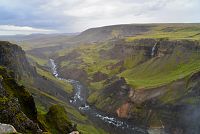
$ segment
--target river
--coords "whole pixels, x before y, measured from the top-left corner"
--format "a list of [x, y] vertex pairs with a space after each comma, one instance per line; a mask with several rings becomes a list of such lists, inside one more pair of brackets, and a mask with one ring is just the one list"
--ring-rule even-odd
[[82, 85], [79, 81], [70, 79], [65, 79], [60, 77], [58, 73], [56, 64], [53, 59], [50, 59], [50, 63], [53, 75], [58, 79], [60, 80], [69, 82], [73, 85], [74, 89], [73, 96], [70, 100], [69, 103], [76, 108], [81, 112], [87, 115], [92, 122], [97, 126], [98, 126], [111, 134], [148, 134], [148, 133], [145, 129], [138, 127], [135, 126], [133, 121], [125, 119], [118, 118], [117, 116], [106, 113], [99, 110], [94, 107], [89, 106], [87, 103], [87, 88]]

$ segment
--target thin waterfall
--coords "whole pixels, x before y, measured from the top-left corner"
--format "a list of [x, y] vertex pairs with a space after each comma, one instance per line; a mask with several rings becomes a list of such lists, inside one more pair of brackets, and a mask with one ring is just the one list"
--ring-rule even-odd
[[157, 44], [156, 42], [155, 44], [152, 48], [151, 53], [152, 58], [155, 54], [155, 51]]

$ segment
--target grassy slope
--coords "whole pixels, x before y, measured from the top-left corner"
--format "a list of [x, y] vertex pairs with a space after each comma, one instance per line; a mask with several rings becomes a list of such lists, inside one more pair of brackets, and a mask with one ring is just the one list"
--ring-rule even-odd
[[173, 40], [178, 39], [183, 39], [196, 40], [200, 40], [200, 25], [198, 24], [161, 24], [163, 25], [158, 25], [150, 30], [150, 31], [145, 33], [141, 35], [139, 35], [132, 37], [128, 37], [125, 39], [129, 42], [130, 42], [136, 39], [147, 38], [168, 38]]
[[128, 83], [137, 88], [145, 88], [163, 85], [176, 80], [179, 79], [183, 78], [199, 70], [200, 70], [200, 55], [197, 53], [191, 54], [186, 54], [182, 53], [178, 54], [178, 49], [175, 53], [170, 56], [164, 57], [162, 57], [158, 59], [154, 58], [140, 65], [133, 68], [127, 70], [119, 75], [125, 77]]
[[70, 61], [65, 61], [65, 60], [60, 63], [61, 68], [62, 67], [71, 68], [79, 68], [85, 70], [89, 76], [89, 79], [91, 79], [92, 75], [96, 72], [100, 71], [106, 74], [113, 75], [111, 74], [115, 74], [114, 71], [114, 70], [107, 69], [107, 65], [108, 66], [111, 64], [115, 64], [119, 61], [117, 60], [107, 59], [101, 58], [99, 52], [103, 50], [108, 50], [113, 47], [106, 43], [104, 45], [104, 43], [102, 44], [96, 44], [86, 45], [82, 45], [77, 48], [73, 49], [69, 49], [63, 50], [58, 52], [58, 55], [62, 56], [68, 54], [70, 51], [75, 50], [81, 54], [82, 55], [77, 58], [74, 60], [79, 60], [83, 61], [83, 64], [79, 64], [78, 66]]
[[[128, 82], [128, 83], [137, 88], [146, 88], [163, 85], [181, 78], [188, 76], [188, 75], [197, 71], [200, 70], [200, 61], [199, 59], [200, 53], [191, 53], [187, 54], [177, 49], [176, 49], [174, 53], [170, 56], [157, 59], [155, 58], [136, 67], [129, 69], [119, 75], [125, 77]], [[136, 39], [147, 38], [167, 38], [170, 40], [180, 40], [184, 39], [191, 40], [195, 40], [200, 41], [200, 25], [198, 24], [192, 24], [188, 25], [182, 24], [176, 25], [178, 24], [173, 24], [169, 25], [160, 25], [151, 29], [151, 31], [142, 35], [140, 35], [133, 37], [127, 37], [125, 41], [130, 42]]]

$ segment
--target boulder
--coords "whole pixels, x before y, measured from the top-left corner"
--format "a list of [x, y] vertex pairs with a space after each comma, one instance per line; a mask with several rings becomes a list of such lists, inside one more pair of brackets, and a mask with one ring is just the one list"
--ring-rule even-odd
[[0, 122], [0, 134], [9, 133], [17, 133], [16, 129], [11, 125], [9, 124], [1, 124]]

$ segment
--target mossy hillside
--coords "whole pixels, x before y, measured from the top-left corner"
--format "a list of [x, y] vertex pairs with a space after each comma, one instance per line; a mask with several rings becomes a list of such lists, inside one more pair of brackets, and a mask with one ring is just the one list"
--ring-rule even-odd
[[[76, 63], [76, 62], [67, 61], [63, 61], [60, 63], [59, 64], [61, 67], [77, 67], [86, 71], [89, 75], [94, 73], [100, 71], [104, 73], [108, 74], [112, 71], [107, 69], [106, 69], [108, 65], [117, 63], [117, 61], [116, 60], [106, 59], [102, 59], [99, 54], [101, 52], [99, 51], [110, 49], [111, 46], [110, 46], [106, 44], [92, 44], [90, 45], [84, 45], [80, 46], [77, 48], [73, 49], [73, 51], [78, 51], [76, 52], [81, 53], [79, 54], [81, 55], [74, 60], [79, 60], [84, 62], [79, 65], [80, 66], [76, 66]], [[75, 65], [73, 65], [74, 63]]]
[[54, 82], [55, 82], [61, 86], [63, 90], [70, 94], [71, 93], [73, 92], [73, 88], [71, 84], [69, 82], [65, 81], [58, 80], [57, 78], [53, 76], [51, 72], [49, 72], [37, 67], [36, 69], [38, 73], [39, 74], [44, 77]]
[[101, 91], [107, 84], [106, 85], [104, 79], [103, 81], [97, 82], [90, 82], [89, 88], [90, 88], [89, 92], [90, 94], [88, 98], [87, 99], [88, 102], [92, 104], [96, 102], [98, 97], [99, 97]]
[[4, 67], [0, 67], [1, 80], [0, 81], [1, 88], [0, 97], [0, 121], [1, 123], [5, 123], [12, 124], [17, 130], [17, 131], [25, 133], [36, 133], [39, 129], [36, 124], [31, 121], [37, 122], [37, 112], [33, 98], [26, 89], [22, 86], [18, 85], [11, 73]]
[[60, 45], [68, 41], [68, 39], [69, 39], [75, 35], [68, 35], [62, 34], [56, 35], [52, 34], [48, 34], [46, 35], [30, 35], [22, 37], [18, 37], [21, 39], [19, 39], [20, 41], [13, 39], [15, 40], [11, 39], [10, 40], [11, 42], [19, 44], [23, 49], [27, 51], [30, 50], [40, 48], [48, 47], [52, 47]]
[[184, 50], [184, 48], [182, 48], [176, 47], [171, 54], [166, 55], [161, 57], [155, 57], [137, 66], [127, 70], [121, 73], [120, 76], [125, 77], [128, 83], [134, 87], [137, 88], [144, 88], [151, 87], [160, 86], [185, 77], [193, 73], [197, 72], [200, 68], [200, 62], [199, 58], [200, 54], [198, 50]]
[[200, 25], [198, 24], [158, 24], [151, 28], [151, 30], [147, 32], [140, 35], [138, 35], [131, 37], [127, 37], [126, 40], [128, 42], [130, 42], [136, 39], [147, 38], [157, 38], [155, 39], [162, 38], [168, 38], [172, 40], [188, 39], [189, 40], [200, 40]]
[[59, 105], [54, 105], [50, 107], [48, 112], [45, 116], [47, 124], [46, 122], [47, 125], [48, 123], [49, 128], [53, 130], [52, 132], [54, 133], [56, 132], [53, 132], [57, 130], [58, 133], [69, 133], [75, 130], [76, 129], [72, 124], [70, 120], [67, 115], [67, 113], [64, 108], [65, 107], [63, 107]]
[[91, 125], [87, 125], [81, 124], [79, 125], [78, 123], [77, 127], [78, 129], [81, 133], [82, 134], [107, 134], [104, 130], [100, 129], [96, 129], [95, 127]]
[[32, 60], [34, 60], [32, 61], [38, 64], [43, 66], [48, 64], [48, 60], [37, 57], [29, 54], [26, 54], [27, 58], [28, 58]]
[[29, 64], [26, 58], [25, 53], [22, 49], [22, 48], [14, 44], [12, 44], [8, 42], [4, 41], [0, 41], [0, 55], [1, 59], [0, 61], [0, 65], [7, 67], [8, 69], [13, 71], [17, 80], [20, 80], [24, 78], [28, 78], [36, 75], [36, 73], [33, 67], [29, 65]]
[[36, 107], [35, 109], [35, 104], [33, 98], [30, 93], [26, 90], [24, 86], [22, 86], [18, 85], [18, 84], [12, 76], [13, 71], [7, 71], [6, 68], [2, 67], [0, 67], [0, 73], [3, 80], [2, 84], [4, 88], [5, 88], [7, 93], [9, 94], [9, 98], [15, 97], [18, 98], [19, 102], [24, 113], [30, 118], [34, 120], [36, 120], [37, 114]]
[[[114, 65], [120, 61], [117, 59], [110, 59], [106, 57], [102, 58], [101, 54], [99, 54], [103, 51], [107, 51], [112, 48], [112, 44], [108, 45], [108, 43], [102, 43], [104, 44], [99, 44], [83, 45], [78, 47], [71, 50], [71, 52], [74, 52], [79, 53], [79, 56], [75, 58], [71, 59], [66, 57], [65, 59], [62, 57], [58, 58], [56, 61], [57, 65], [58, 63], [59, 69], [61, 74], [64, 74], [69, 71], [68, 70], [72, 69], [77, 69], [82, 70], [87, 73], [87, 78], [84, 78], [85, 81], [90, 83], [88, 83], [90, 89], [100, 89], [102, 86], [103, 88], [103, 82], [95, 83], [97, 82], [92, 82], [94, 78], [93, 77], [94, 74], [99, 72], [104, 74], [107, 75], [111, 76], [116, 74], [120, 68], [118, 68], [112, 69], [111, 66]], [[85, 75], [81, 75], [80, 78], [82, 81], [82, 77]], [[76, 76], [76, 72], [73, 73], [69, 75], [71, 75], [75, 74]]]

